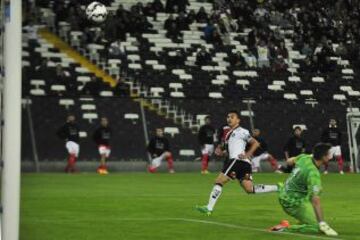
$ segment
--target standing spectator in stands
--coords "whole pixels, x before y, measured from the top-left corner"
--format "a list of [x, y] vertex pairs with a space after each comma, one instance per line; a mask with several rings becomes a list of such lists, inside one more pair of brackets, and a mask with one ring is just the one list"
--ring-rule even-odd
[[164, 133], [162, 128], [157, 128], [156, 131], [156, 136], [151, 139], [148, 145], [147, 149], [150, 154], [152, 159], [150, 165], [147, 170], [151, 173], [155, 173], [157, 169], [161, 164], [162, 161], [165, 160], [167, 161], [169, 173], [174, 173], [173, 161], [173, 157], [171, 152], [170, 151], [170, 145], [168, 139], [164, 137]]
[[166, 3], [165, 11], [169, 13], [180, 12], [186, 12], [186, 6], [190, 5], [189, 1], [187, 0], [167, 0]]
[[210, 63], [211, 61], [211, 57], [210, 53], [206, 50], [205, 46], [202, 46], [200, 50], [196, 55], [196, 65], [200, 66], [204, 66]]
[[270, 67], [269, 54], [269, 50], [267, 46], [264, 41], [261, 41], [258, 47], [257, 46], [258, 60], [258, 66], [259, 68], [263, 68], [266, 67], [266, 68]]
[[245, 54], [245, 58], [246, 64], [249, 66], [247, 67], [253, 68], [257, 66], [257, 61], [255, 56], [252, 51], [248, 51], [247, 49], [244, 50]]
[[277, 52], [278, 56], [282, 56], [285, 59], [289, 58], [288, 57], [288, 51], [286, 47], [285, 46], [285, 42], [283, 41], [281, 41], [278, 48], [277, 47]]
[[214, 145], [215, 129], [212, 125], [210, 116], [206, 116], [205, 119], [205, 123], [204, 125], [200, 127], [198, 134], [198, 139], [201, 146], [201, 151], [202, 155], [201, 160], [201, 173], [203, 174], [207, 174], [209, 173], [208, 169], [208, 165], [210, 158], [214, 151]]
[[118, 79], [115, 86], [114, 85], [113, 92], [115, 96], [124, 97], [129, 97], [130, 95], [130, 90], [129, 85], [119, 79]]
[[152, 4], [152, 8], [154, 9], [155, 13], [162, 12], [164, 12], [164, 6], [161, 0], [154, 0]]
[[174, 52], [169, 52], [168, 54], [167, 65], [172, 66], [174, 66], [176, 68], [183, 66], [186, 58], [184, 54], [181, 50], [176, 50], [174, 56]]
[[238, 51], [234, 54], [231, 54], [229, 60], [230, 63], [232, 67], [242, 68], [246, 67], [246, 63], [245, 60], [240, 51]]
[[181, 34], [176, 22], [172, 22], [168, 30], [167, 29], [166, 37], [172, 39], [173, 42], [177, 42], [179, 38], [181, 35]]
[[156, 13], [157, 13], [153, 6], [153, 3], [149, 2], [148, 2], [144, 8], [143, 11], [144, 11], [144, 15], [146, 16], [153, 17], [153, 20], [156, 21]]
[[196, 20], [196, 14], [194, 10], [190, 10], [190, 11], [187, 15], [186, 17], [188, 24], [191, 24], [195, 22]]
[[273, 72], [280, 73], [285, 72], [287, 70], [288, 66], [284, 60], [284, 58], [280, 55], [279, 57], [275, 59], [274, 63], [272, 64], [272, 68]]
[[[298, 127], [295, 127], [293, 132], [293, 136], [289, 138], [287, 142], [284, 147], [285, 158], [286, 162], [289, 158], [298, 156], [299, 155], [303, 153], [305, 153], [306, 144], [304, 138], [300, 135], [302, 135], [302, 131], [301, 127], [297, 126]], [[284, 168], [282, 168], [283, 171], [287, 173], [291, 172], [292, 168], [291, 166], [287, 166]]]
[[254, 156], [252, 160], [252, 166], [253, 172], [257, 172], [260, 171], [260, 165], [261, 161], [265, 160], [269, 162], [274, 172], [281, 173], [283, 172], [278, 168], [281, 168], [277, 161], [272, 155], [268, 153], [268, 148], [267, 144], [265, 140], [261, 135], [261, 131], [258, 129], [254, 129], [252, 135], [253, 138], [257, 140], [260, 144], [260, 145], [254, 153]]
[[181, 31], [185, 30], [189, 30], [189, 23], [184, 12], [180, 12], [180, 13], [176, 20], [177, 28]]
[[48, 66], [48, 59], [43, 58], [41, 61], [40, 65], [36, 66], [35, 69], [35, 76], [40, 79], [45, 79], [43, 80], [51, 79], [50, 77], [53, 73], [54, 75], [54, 71], [50, 71], [49, 67]]
[[321, 63], [320, 68], [320, 72], [323, 73], [328, 73], [332, 72], [336, 70], [336, 63], [332, 61], [331, 60], [329, 56], [326, 56], [324, 61], [325, 62]]
[[347, 48], [346, 47], [344, 43], [342, 42], [341, 41], [336, 49], [335, 54], [340, 57], [345, 58], [348, 54]]
[[301, 52], [303, 55], [310, 56], [313, 54], [313, 50], [309, 44], [308, 42], [305, 42], [301, 50]]
[[[337, 121], [334, 119], [330, 119], [328, 127], [324, 129], [323, 134], [322, 132], [321, 141], [324, 143], [329, 143], [333, 146], [330, 150], [332, 157], [336, 159], [338, 164], [338, 169], [340, 174], [344, 174], [343, 169], [343, 164], [344, 162], [341, 150], [342, 135], [337, 125]], [[325, 164], [325, 169], [324, 174], [328, 174], [328, 164], [329, 163]]]
[[210, 21], [209, 20], [206, 26], [205, 25], [203, 32], [204, 30], [204, 37], [207, 43], [208, 41], [208, 43], [212, 42], [213, 34], [213, 33], [215, 30], [215, 28], [212, 22]]
[[62, 83], [63, 83], [67, 80], [65, 79], [70, 76], [70, 73], [68, 71], [64, 70], [64, 69], [61, 64], [57, 64], [55, 70], [55, 82]]
[[99, 94], [101, 90], [101, 86], [100, 79], [99, 81], [95, 75], [93, 75], [92, 77], [91, 75], [91, 80], [85, 84], [82, 90], [82, 94], [86, 95], [95, 96], [95, 97], [100, 95]]
[[68, 152], [68, 156], [67, 165], [65, 169], [66, 174], [67, 173], [72, 173], [76, 172], [76, 168], [75, 167], [77, 158], [78, 158], [80, 148], [79, 145], [79, 132], [80, 130], [76, 122], [75, 116], [73, 114], [69, 114], [67, 117], [66, 123], [60, 128], [58, 129], [57, 133], [58, 137], [62, 139], [66, 142], [65, 146]]
[[108, 174], [108, 169], [106, 165], [106, 160], [109, 158], [111, 151], [110, 143], [112, 132], [111, 128], [109, 126], [109, 122], [107, 118], [106, 117], [102, 117], [100, 121], [100, 125], [95, 131], [93, 135], [93, 139], [97, 146], [101, 158], [99, 167], [97, 169], [97, 173], [102, 174]]
[[173, 24], [174, 22], [176, 25], [176, 20], [174, 18], [173, 14], [170, 14], [168, 18], [165, 20], [164, 25], [164, 29], [168, 31], [169, 31], [171, 27]]
[[199, 23], [207, 23], [209, 19], [208, 14], [206, 12], [204, 7], [200, 7], [200, 8], [196, 15], [196, 21]]

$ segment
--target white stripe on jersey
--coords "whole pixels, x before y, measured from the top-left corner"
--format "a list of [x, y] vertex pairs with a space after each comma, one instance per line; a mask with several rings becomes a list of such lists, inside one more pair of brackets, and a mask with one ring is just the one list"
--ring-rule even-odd
[[[228, 150], [229, 158], [232, 159], [239, 159], [238, 155], [243, 154], [245, 154], [245, 149], [247, 144], [251, 138], [249, 131], [241, 127], [238, 127], [228, 133], [226, 137], [226, 142], [228, 146]], [[243, 159], [244, 161], [249, 162], [251, 162], [247, 159]]]

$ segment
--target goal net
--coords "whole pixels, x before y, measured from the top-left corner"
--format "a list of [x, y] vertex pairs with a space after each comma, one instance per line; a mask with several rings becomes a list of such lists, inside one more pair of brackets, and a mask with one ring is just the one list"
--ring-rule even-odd
[[352, 171], [357, 172], [359, 172], [360, 151], [360, 113], [348, 113], [347, 116], [347, 126], [348, 136], [350, 155], [351, 164], [350, 166]]

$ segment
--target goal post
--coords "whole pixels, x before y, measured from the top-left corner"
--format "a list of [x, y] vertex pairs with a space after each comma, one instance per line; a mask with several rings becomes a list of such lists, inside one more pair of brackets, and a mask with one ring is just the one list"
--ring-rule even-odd
[[349, 144], [350, 160], [351, 160], [350, 165], [350, 170], [357, 173], [359, 172], [360, 151], [360, 113], [348, 113], [346, 116], [347, 125], [348, 139]]
[[4, 85], [2, 91], [2, 133], [2, 164], [3, 162], [1, 189], [2, 216], [1, 221], [2, 230], [1, 235], [4, 240], [19, 240], [19, 217], [20, 195], [20, 175], [21, 141], [21, 92], [22, 56], [21, 52], [22, 48], [21, 30], [22, 18], [22, 1], [16, 0], [0, 1], [4, 4], [4, 11], [1, 12], [4, 14], [5, 29], [4, 38], [4, 54], [3, 58], [4, 66]]

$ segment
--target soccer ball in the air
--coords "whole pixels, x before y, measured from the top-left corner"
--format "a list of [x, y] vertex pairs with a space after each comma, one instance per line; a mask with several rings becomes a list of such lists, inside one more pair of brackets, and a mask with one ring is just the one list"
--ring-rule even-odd
[[89, 4], [86, 9], [86, 14], [88, 19], [97, 23], [101, 23], [101, 22], [105, 21], [106, 18], [108, 13], [105, 5], [101, 3], [97, 2], [93, 2]]

